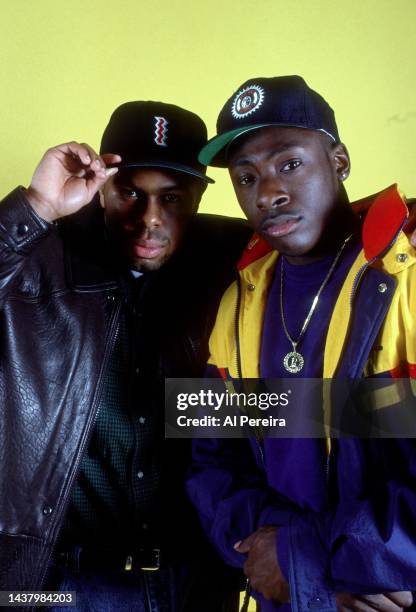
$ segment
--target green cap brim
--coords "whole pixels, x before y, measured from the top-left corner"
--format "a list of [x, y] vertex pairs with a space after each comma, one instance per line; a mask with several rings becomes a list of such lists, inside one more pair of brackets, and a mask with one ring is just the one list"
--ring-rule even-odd
[[264, 127], [268, 127], [276, 124], [270, 123], [263, 124], [257, 124], [249, 125], [226, 132], [213, 138], [203, 147], [198, 156], [198, 161], [204, 165], [217, 165], [221, 167], [226, 167], [225, 158], [220, 162], [216, 163], [211, 163], [229, 144], [239, 136], [247, 132]]

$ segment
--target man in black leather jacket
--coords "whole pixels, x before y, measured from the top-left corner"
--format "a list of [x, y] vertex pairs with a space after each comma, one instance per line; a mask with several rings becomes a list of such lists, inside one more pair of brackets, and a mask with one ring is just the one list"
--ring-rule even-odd
[[78, 591], [77, 610], [112, 610], [211, 612], [236, 609], [236, 600], [225, 603], [234, 583], [203, 537], [197, 518], [184, 495], [183, 484], [190, 449], [186, 440], [163, 440], [163, 405], [164, 377], [202, 376], [207, 355], [207, 341], [222, 292], [233, 278], [233, 266], [249, 236], [244, 222], [195, 213], [208, 180], [204, 167], [197, 163], [197, 153], [206, 141], [206, 128], [198, 116], [171, 105], [136, 102], [117, 108], [104, 134], [100, 157], [87, 145], [70, 143], [50, 149], [41, 160], [28, 189], [17, 188], [0, 204], [0, 384], [2, 403], [0, 438], [0, 590], [38, 590], [43, 588]]

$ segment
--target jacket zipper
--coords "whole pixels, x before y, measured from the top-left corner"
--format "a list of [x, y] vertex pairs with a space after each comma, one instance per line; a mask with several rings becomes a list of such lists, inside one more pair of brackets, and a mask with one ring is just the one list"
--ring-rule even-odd
[[241, 281], [238, 271], [236, 280], [237, 286], [237, 299], [235, 313], [235, 321], [234, 330], [236, 346], [236, 369], [238, 378], [242, 378], [241, 352], [240, 348], [239, 335], [239, 321], [241, 305]]
[[[366, 262], [358, 271], [354, 279], [352, 287], [349, 298], [350, 307], [350, 311], [352, 310], [353, 302], [355, 295], [359, 282], [367, 268], [377, 259], [375, 256], [374, 258]], [[330, 470], [331, 466], [332, 446], [332, 442], [330, 438], [327, 438], [327, 454], [325, 468], [325, 478], [328, 491], [329, 490]], [[388, 246], [392, 246], [394, 241]]]
[[[101, 398], [105, 371], [107, 366], [110, 354], [114, 347], [119, 330], [119, 319], [121, 308], [121, 301], [113, 313], [110, 323], [109, 339], [106, 349], [99, 378], [97, 384], [98, 391], [95, 397], [95, 401], [89, 417], [89, 421], [86, 426], [83, 439], [76, 459], [76, 463], [66, 489], [61, 511], [55, 519], [55, 524], [51, 529], [51, 533], [55, 529], [55, 525], [60, 522], [61, 518], [65, 513], [70, 501], [70, 494], [74, 482], [78, 475], [85, 449], [91, 437], [94, 426], [98, 417], [98, 405]], [[43, 586], [56, 543], [58, 534], [54, 535], [52, 539], [53, 543], [42, 574], [40, 584]]]
[[189, 357], [192, 364], [197, 358], [199, 353], [199, 349], [198, 342], [193, 339], [190, 334], [184, 336], [184, 342], [185, 352], [187, 353], [188, 359]]
[[[237, 270], [237, 276], [236, 280], [237, 286], [237, 298], [235, 310], [235, 314], [234, 335], [236, 347], [236, 365], [237, 377], [242, 380], [242, 370], [241, 353], [239, 337], [239, 321], [241, 306], [241, 279]], [[254, 436], [258, 453], [260, 460], [260, 462], [265, 470], [265, 461], [263, 449], [261, 443], [262, 439], [256, 431], [254, 431]]]

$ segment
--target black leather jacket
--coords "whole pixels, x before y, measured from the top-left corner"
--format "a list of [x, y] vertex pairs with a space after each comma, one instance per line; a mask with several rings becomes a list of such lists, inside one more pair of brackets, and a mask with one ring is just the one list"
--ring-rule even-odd
[[[60, 529], [75, 478], [94, 423], [107, 363], [113, 347], [120, 309], [120, 286], [117, 259], [106, 239], [101, 210], [94, 202], [75, 215], [52, 225], [38, 218], [25, 199], [23, 190], [17, 188], [0, 204], [0, 393], [2, 409], [0, 439], [0, 590], [41, 590], [55, 541]], [[232, 279], [234, 264], [249, 236], [249, 231], [243, 222], [209, 215], [198, 215], [179, 254], [155, 274], [149, 311], [149, 336], [158, 358], [158, 376], [201, 376], [207, 354], [207, 342], [221, 294]], [[176, 480], [167, 477], [166, 498], [170, 500], [168, 512], [161, 499], [161, 510], [170, 515], [175, 506], [171, 496], [179, 485], [187, 459], [187, 449], [181, 456], [182, 467], [176, 471]], [[169, 464], [172, 457], [166, 444], [166, 456]]]

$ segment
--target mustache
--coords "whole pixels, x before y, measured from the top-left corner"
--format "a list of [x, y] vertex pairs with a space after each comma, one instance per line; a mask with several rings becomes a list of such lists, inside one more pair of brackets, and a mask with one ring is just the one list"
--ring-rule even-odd
[[146, 241], [153, 241], [158, 242], [161, 244], [165, 244], [169, 241], [168, 237], [164, 233], [164, 232], [157, 229], [147, 230], [149, 229], [143, 229], [140, 231], [133, 231], [131, 234], [131, 238], [136, 242], [140, 242], [141, 240]]

